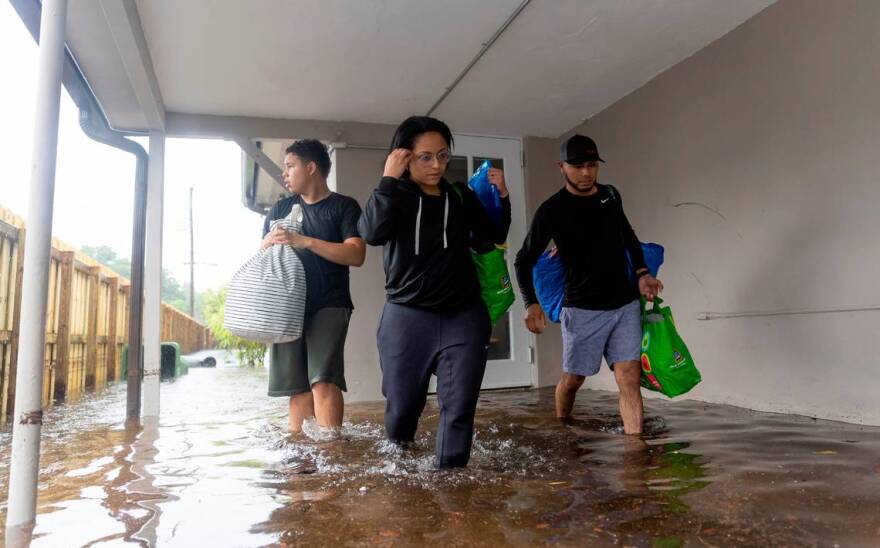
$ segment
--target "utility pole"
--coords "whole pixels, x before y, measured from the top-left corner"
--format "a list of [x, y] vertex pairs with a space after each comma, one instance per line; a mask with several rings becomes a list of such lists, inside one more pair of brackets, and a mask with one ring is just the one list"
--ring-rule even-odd
[[189, 292], [189, 315], [194, 318], [195, 317], [194, 298], [194, 267], [195, 263], [194, 258], [194, 233], [193, 210], [193, 192], [194, 188], [190, 186], [189, 199], [189, 223], [190, 245], [190, 269]]

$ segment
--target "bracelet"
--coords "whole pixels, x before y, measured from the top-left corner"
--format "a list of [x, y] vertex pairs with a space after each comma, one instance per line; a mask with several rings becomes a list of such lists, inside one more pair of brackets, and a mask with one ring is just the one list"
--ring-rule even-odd
[[646, 269], [646, 270], [643, 271], [635, 275], [637, 280], [643, 277], [643, 276], [650, 275], [650, 271]]

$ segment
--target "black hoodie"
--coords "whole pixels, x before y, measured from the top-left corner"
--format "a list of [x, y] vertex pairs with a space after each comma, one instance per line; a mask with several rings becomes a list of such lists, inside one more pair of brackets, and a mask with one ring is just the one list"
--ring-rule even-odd
[[358, 225], [359, 233], [369, 245], [383, 245], [387, 300], [391, 303], [442, 310], [459, 308], [480, 301], [480, 289], [470, 252], [470, 247], [483, 251], [491, 249], [491, 245], [504, 243], [512, 219], [509, 198], [501, 199], [503, 209], [501, 226], [496, 226], [486, 213], [473, 192], [465, 184], [456, 185], [461, 195], [444, 179], [440, 183], [441, 196], [426, 195], [412, 180], [383, 177], [366, 204]]

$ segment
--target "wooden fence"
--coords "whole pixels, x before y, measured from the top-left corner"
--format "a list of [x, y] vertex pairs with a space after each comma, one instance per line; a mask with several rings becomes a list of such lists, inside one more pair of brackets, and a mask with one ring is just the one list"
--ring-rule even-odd
[[[43, 379], [43, 406], [58, 401], [75, 399], [85, 392], [102, 388], [111, 381], [121, 380], [123, 347], [127, 344], [130, 285], [128, 280], [53, 237], [50, 266]], [[19, 322], [21, 313], [21, 289], [25, 228], [24, 222], [7, 210], [0, 208], [0, 420], [4, 420], [13, 413]], [[161, 319], [161, 340], [178, 342], [184, 355], [213, 345], [212, 337], [205, 326], [189, 316], [163, 303]]]

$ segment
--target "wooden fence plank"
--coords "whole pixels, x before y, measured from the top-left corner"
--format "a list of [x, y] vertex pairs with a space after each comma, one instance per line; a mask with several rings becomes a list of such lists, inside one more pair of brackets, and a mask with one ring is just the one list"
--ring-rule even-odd
[[24, 256], [25, 228], [19, 228], [17, 236], [16, 257], [16, 267], [13, 271], [16, 277], [15, 284], [15, 289], [13, 320], [12, 328], [13, 332], [13, 336], [10, 348], [10, 372], [8, 381], [9, 383], [7, 390], [7, 416], [12, 416], [14, 405], [18, 350], [19, 346], [19, 331], [21, 319], [21, 306], [23, 275]]
[[59, 286], [60, 284], [60, 296], [58, 306], [58, 325], [55, 358], [55, 398], [61, 400], [66, 399], [70, 372], [70, 352], [71, 304], [74, 268], [74, 251], [61, 252], [61, 264]]
[[99, 300], [99, 279], [100, 267], [95, 266], [88, 269], [89, 274], [88, 283], [88, 295], [87, 299], [88, 311], [86, 330], [86, 345], [85, 352], [86, 356], [85, 373], [85, 387], [94, 389], [99, 387], [97, 380], [97, 341]]
[[108, 382], [118, 380], [118, 375], [116, 370], [117, 356], [117, 320], [119, 293], [119, 280], [116, 276], [108, 279], [110, 288], [109, 293], [107, 340], [106, 360], [107, 376]]

